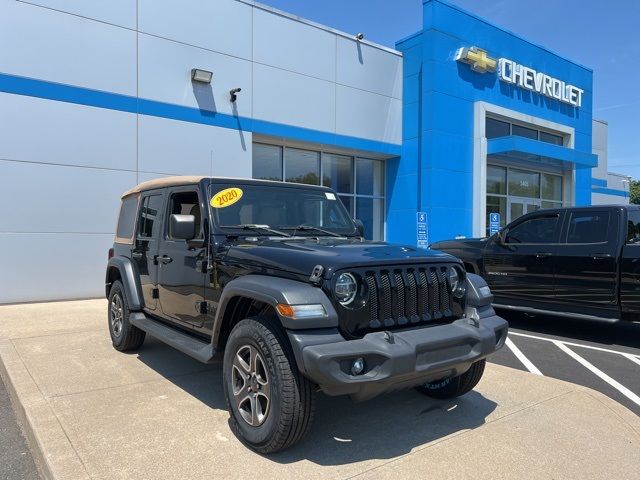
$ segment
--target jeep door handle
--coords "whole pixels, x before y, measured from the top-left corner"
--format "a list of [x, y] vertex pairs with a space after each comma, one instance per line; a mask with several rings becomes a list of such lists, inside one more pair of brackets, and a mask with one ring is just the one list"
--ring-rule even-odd
[[158, 261], [164, 264], [167, 264], [172, 262], [173, 261], [172, 258], [166, 255], [162, 255], [164, 256], [158, 256]]
[[536, 258], [541, 259], [547, 258], [552, 256], [553, 254], [549, 252], [540, 252], [536, 253]]
[[142, 252], [134, 251], [131, 255], [133, 259], [138, 261], [143, 259], [144, 255]]
[[592, 255], [594, 256], [592, 257], [594, 260], [598, 260], [609, 259], [613, 257], [613, 255], [604, 253], [597, 253]]

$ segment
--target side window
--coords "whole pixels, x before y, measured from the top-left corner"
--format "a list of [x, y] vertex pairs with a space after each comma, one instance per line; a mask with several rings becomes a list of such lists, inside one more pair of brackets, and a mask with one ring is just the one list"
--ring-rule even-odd
[[116, 231], [116, 239], [122, 241], [132, 240], [134, 230], [139, 196], [137, 195], [126, 197], [122, 202]]
[[627, 244], [640, 244], [640, 210], [628, 210], [627, 236]]
[[156, 236], [158, 227], [158, 220], [160, 211], [162, 207], [162, 195], [151, 195], [143, 198], [138, 220], [138, 238], [151, 238]]
[[555, 215], [539, 216], [523, 221], [507, 231], [505, 242], [515, 244], [521, 243], [526, 244], [540, 244], [553, 243], [554, 241], [559, 216], [556, 213]]
[[585, 212], [572, 212], [568, 227], [566, 243], [572, 244], [587, 243], [600, 243], [607, 242], [608, 236], [609, 216], [609, 212], [605, 211], [589, 211]]
[[[169, 204], [169, 215], [175, 214], [190, 215], [195, 215], [196, 233], [196, 238], [201, 237], [201, 217], [200, 204], [197, 192], [193, 191], [183, 192], [172, 193]], [[166, 222], [168, 225], [168, 216]]]

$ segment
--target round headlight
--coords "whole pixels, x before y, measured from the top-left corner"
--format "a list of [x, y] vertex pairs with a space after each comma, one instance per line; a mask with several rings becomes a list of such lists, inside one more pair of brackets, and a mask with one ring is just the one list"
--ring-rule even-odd
[[461, 274], [456, 267], [449, 267], [447, 273], [448, 281], [451, 293], [457, 298], [461, 298], [465, 294], [466, 290], [466, 286], [463, 279]]
[[337, 300], [343, 305], [347, 305], [353, 301], [357, 292], [357, 283], [355, 277], [349, 273], [343, 273], [338, 276], [335, 284], [334, 293]]

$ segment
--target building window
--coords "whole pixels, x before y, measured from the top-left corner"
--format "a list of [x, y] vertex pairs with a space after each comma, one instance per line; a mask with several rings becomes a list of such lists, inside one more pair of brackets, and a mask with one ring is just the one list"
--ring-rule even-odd
[[282, 147], [278, 146], [259, 144], [253, 144], [253, 178], [267, 180], [282, 181]]
[[557, 208], [562, 207], [564, 198], [563, 185], [563, 176], [555, 174], [494, 165], [487, 165], [486, 204], [486, 222], [488, 235], [490, 224], [489, 220], [491, 212], [500, 214], [500, 228], [522, 216], [540, 209]]
[[356, 157], [329, 152], [324, 152], [274, 145], [255, 143], [253, 147], [253, 178], [319, 185], [321, 179], [322, 185], [334, 189], [350, 215], [363, 221], [366, 239], [384, 240], [385, 195], [384, 161], [380, 160]]
[[532, 139], [561, 146], [564, 146], [564, 138], [561, 134], [553, 133], [538, 129], [532, 126], [526, 126], [497, 119], [490, 117], [486, 117], [485, 126], [485, 137], [488, 139], [513, 135]]

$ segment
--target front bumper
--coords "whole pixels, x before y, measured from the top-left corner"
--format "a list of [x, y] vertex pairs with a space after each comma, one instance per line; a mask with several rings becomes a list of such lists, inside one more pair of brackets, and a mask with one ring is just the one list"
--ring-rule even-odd
[[[417, 328], [394, 333], [378, 332], [368, 334], [360, 339], [346, 341], [335, 329], [289, 332], [289, 336], [300, 370], [313, 381], [328, 395], [349, 395], [356, 401], [369, 399], [387, 391], [416, 386], [424, 383], [462, 374], [470, 368], [471, 364], [490, 355], [503, 346], [507, 337], [508, 323], [500, 317], [493, 315], [476, 320], [464, 318], [445, 325]], [[351, 365], [357, 357], [363, 357], [366, 367], [364, 373], [356, 376], [351, 374]]]

